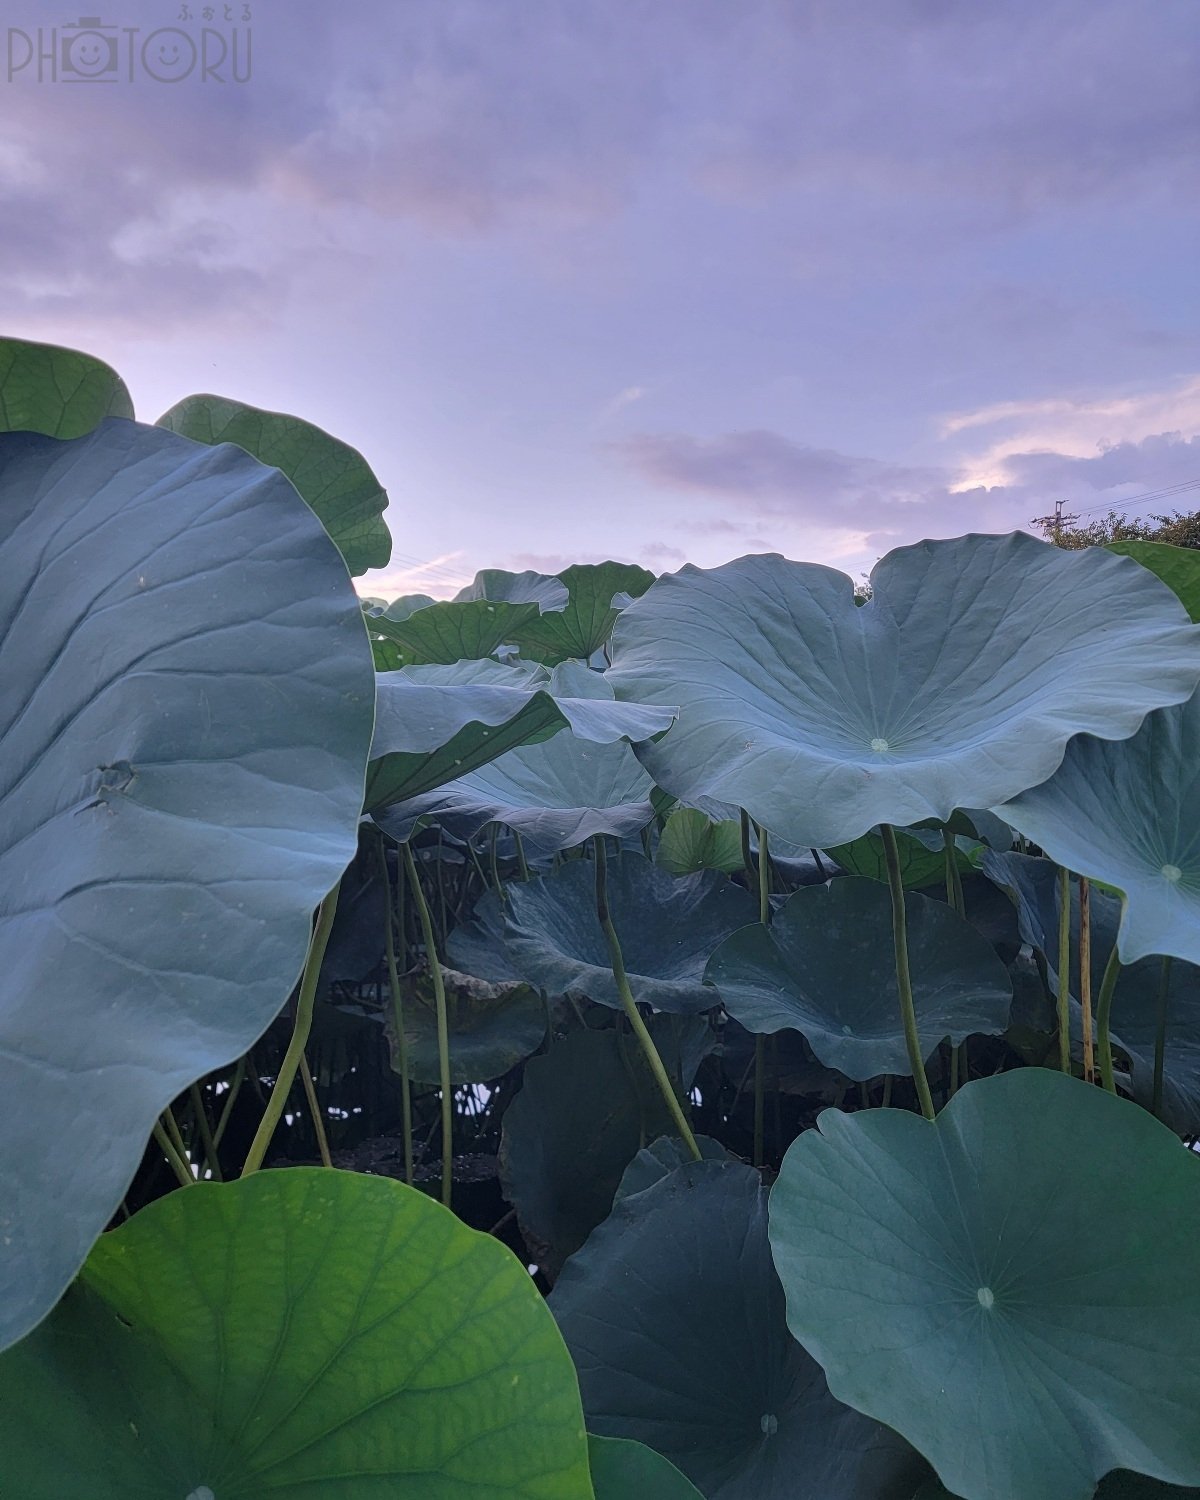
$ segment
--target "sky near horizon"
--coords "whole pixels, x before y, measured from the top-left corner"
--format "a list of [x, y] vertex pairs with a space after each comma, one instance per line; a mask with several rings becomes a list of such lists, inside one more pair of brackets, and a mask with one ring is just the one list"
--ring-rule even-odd
[[[1093, 513], [1200, 477], [1200, 0], [986, 0], [362, 0], [352, 7], [293, 0], [216, 3], [210, 31], [252, 48], [249, 78], [202, 81], [186, 54], [207, 23], [197, 0], [112, 0], [99, 19], [118, 45], [110, 77], [20, 63], [39, 26], [60, 62], [73, 16], [43, 0], [13, 0], [0, 86], [0, 332], [86, 348], [125, 376], [141, 419], [152, 421], [182, 396], [205, 390], [306, 417], [362, 449], [391, 497], [392, 566], [362, 584], [371, 594], [451, 593], [483, 566], [546, 570], [612, 556], [663, 571], [768, 550], [832, 564], [858, 578], [889, 548], [930, 536], [1013, 529], [1054, 508]], [[1200, 487], [1142, 510], [1200, 507]]]

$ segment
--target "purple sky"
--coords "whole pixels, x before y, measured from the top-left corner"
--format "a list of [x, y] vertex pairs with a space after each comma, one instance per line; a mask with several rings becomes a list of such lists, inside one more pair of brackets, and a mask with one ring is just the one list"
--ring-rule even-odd
[[[146, 421], [189, 392], [206, 390], [305, 416], [363, 449], [388, 491], [396, 560], [366, 591], [447, 593], [483, 566], [554, 568], [613, 555], [663, 571], [766, 549], [836, 564], [856, 576], [892, 545], [924, 537], [1021, 526], [1060, 498], [1085, 511], [1200, 477], [1200, 4], [1195, 0], [985, 0], [361, 0], [352, 7], [304, 0], [252, 0], [253, 76], [247, 83], [137, 80], [35, 80], [33, 65], [0, 82], [0, 332], [86, 347], [121, 370]], [[199, 37], [201, 2], [114, 0], [101, 18], [140, 45], [157, 26]], [[13, 0], [3, 25], [31, 33], [79, 18], [43, 0]], [[1165, 503], [1196, 508], [1200, 488]]]

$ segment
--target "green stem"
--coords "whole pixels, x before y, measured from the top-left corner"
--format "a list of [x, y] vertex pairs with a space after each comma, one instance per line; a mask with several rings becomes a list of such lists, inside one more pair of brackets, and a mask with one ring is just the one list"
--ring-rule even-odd
[[1169, 990], [1172, 958], [1164, 955], [1161, 960], [1158, 999], [1153, 1084], [1152, 1110], [1156, 1118], [1161, 1118], [1162, 1112], [1166, 1032]]
[[892, 1097], [893, 1087], [893, 1075], [887, 1073], [884, 1078], [881, 1102], [881, 1107], [886, 1108], [890, 1106]]
[[168, 1105], [162, 1114], [161, 1118], [167, 1133], [179, 1156], [185, 1161], [189, 1160], [189, 1154], [181, 1131], [175, 1117], [172, 1106]]
[[226, 1095], [218, 1122], [213, 1134], [214, 1148], [218, 1150], [228, 1125], [234, 1104], [247, 1074], [247, 1058], [244, 1054], [238, 1061]]
[[[412, 1187], [414, 1179], [413, 1121], [406, 1034], [395, 944], [391, 906], [392, 900], [386, 852], [382, 836], [377, 843], [378, 858], [385, 899], [385, 947], [387, 968], [401, 1084], [403, 1145], [406, 1183]], [[401, 917], [404, 880], [398, 880], [396, 890], [397, 917]]]
[[499, 872], [498, 859], [498, 845], [499, 827], [498, 823], [492, 823], [489, 828], [489, 853], [492, 882], [499, 900], [503, 904], [505, 900], [505, 893]]
[[1116, 1093], [1110, 1033], [1111, 1013], [1114, 992], [1121, 968], [1117, 945], [1115, 941], [1105, 967], [1097, 1002], [1097, 1044], [1102, 1082], [1105, 1089], [1112, 1094]]
[[319, 1155], [324, 1167], [332, 1168], [332, 1162], [323, 1118], [314, 1082], [305, 1053], [302, 1050], [300, 1058], [300, 1073], [305, 1094], [312, 1119]]
[[948, 827], [943, 826], [942, 830], [947, 902], [958, 915], [965, 918], [965, 899], [957, 859], [957, 849], [953, 835]]
[[260, 1169], [272, 1138], [285, 1109], [288, 1096], [294, 1083], [311, 1029], [320, 970], [335, 918], [341, 878], [319, 906], [301, 979], [292, 1036], [269, 1098], [266, 1111], [253, 1140], [242, 1170], [243, 1178]]
[[922, 1113], [927, 1120], [934, 1120], [935, 1112], [921, 1050], [910, 976], [904, 891], [897, 843], [894, 829], [890, 824], [882, 823], [880, 829], [883, 841], [891, 897], [896, 974], [901, 1013], [910, 1065]]
[[1090, 901], [1090, 883], [1086, 877], [1081, 877], [1079, 883], [1079, 981], [1082, 1016], [1083, 1062], [1083, 1081], [1094, 1083], [1094, 1051], [1092, 991]]
[[433, 932], [432, 921], [410, 845], [402, 845], [402, 855], [409, 884], [417, 908], [434, 994], [437, 1022], [442, 1141], [441, 1172], [441, 1201], [448, 1208], [451, 1204], [453, 1181], [453, 1093], [450, 1075], [448, 1015], [443, 977]]
[[190, 1095], [204, 1151], [213, 1179], [218, 1182], [223, 1181], [215, 1142], [204, 1105], [202, 1093], [198, 1083], [193, 1083], [190, 1087]]
[[[759, 1033], [755, 1041], [753, 1164], [756, 1168], [764, 1165], [765, 1147], [765, 1038]], [[765, 927], [770, 921], [770, 868], [767, 831], [760, 825], [754, 824], [758, 839], [757, 879], [759, 902], [759, 920]], [[747, 829], [747, 841], [743, 853], [749, 855], [748, 833]]]
[[614, 981], [625, 1013], [636, 1035], [643, 1054], [675, 1124], [693, 1159], [699, 1161], [702, 1157], [693, 1133], [652, 1038], [634, 1000], [628, 981], [619, 940], [610, 913], [607, 890], [607, 857], [603, 835], [594, 837], [596, 906], [598, 918], [606, 939]]
[[185, 1161], [179, 1154], [160, 1120], [156, 1120], [152, 1128], [153, 1137], [163, 1153], [181, 1185], [187, 1187], [194, 1185], [196, 1180]]
[[1066, 868], [1060, 868], [1058, 874], [1058, 959], [1057, 1022], [1059, 1038], [1059, 1058], [1061, 1071], [1068, 1075], [1071, 1071], [1069, 991], [1070, 969], [1070, 926], [1071, 906], [1070, 873]]
[[526, 883], [530, 880], [530, 873], [521, 836], [517, 830], [513, 829], [513, 833], [519, 868], [520, 880]]

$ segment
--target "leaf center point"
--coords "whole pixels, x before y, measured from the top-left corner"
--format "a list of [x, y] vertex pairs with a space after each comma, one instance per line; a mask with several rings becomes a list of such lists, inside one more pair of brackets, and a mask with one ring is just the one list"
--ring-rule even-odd
[[988, 1286], [983, 1286], [977, 1289], [977, 1299], [980, 1305], [985, 1311], [989, 1311], [993, 1309], [995, 1300], [993, 1291]]
[[890, 747], [887, 739], [879, 737], [871, 739], [870, 747], [873, 751], [882, 753], [888, 751]]

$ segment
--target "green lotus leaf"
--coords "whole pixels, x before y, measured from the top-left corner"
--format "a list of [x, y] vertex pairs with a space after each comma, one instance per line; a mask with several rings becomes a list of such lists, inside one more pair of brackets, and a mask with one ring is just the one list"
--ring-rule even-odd
[[[677, 879], [641, 856], [627, 852], [609, 864], [607, 880], [610, 911], [621, 945], [630, 988], [635, 1000], [675, 1014], [693, 1013], [716, 1006], [719, 997], [704, 981], [704, 968], [711, 951], [734, 930], [758, 919], [757, 899], [715, 871]], [[594, 864], [589, 860], [575, 860], [548, 876], [508, 887], [509, 907], [505, 929], [505, 945], [514, 968], [530, 983], [553, 995], [572, 993], [618, 1009], [622, 1005], [612, 974], [606, 939], [597, 917]]]
[[613, 632], [611, 679], [619, 697], [679, 705], [679, 719], [662, 741], [638, 751], [658, 784], [688, 803], [704, 796], [742, 807], [773, 834], [807, 848], [849, 843], [879, 823], [907, 826], [931, 817], [945, 822], [957, 807], [993, 807], [1053, 774], [1072, 735], [1086, 731], [1117, 740], [1133, 733], [1149, 710], [1187, 699], [1200, 679], [1200, 635], [1171, 591], [1139, 565], [1096, 548], [1072, 553], [1016, 533], [926, 542], [892, 551], [874, 568], [872, 599], [856, 608], [851, 579], [834, 570], [773, 555], [746, 557], [709, 572], [689, 566], [660, 580], [622, 614]]
[[[607, 1029], [574, 1031], [526, 1064], [522, 1089], [504, 1115], [499, 1171], [506, 1199], [512, 1203], [530, 1251], [551, 1279], [609, 1212], [624, 1170], [643, 1144], [673, 1130], [673, 1123], [633, 1037]], [[691, 1086], [691, 1074], [675, 1078], [681, 1090]]]
[[740, 826], [736, 820], [712, 821], [697, 809], [677, 808], [667, 818], [655, 855], [656, 863], [673, 875], [679, 876], [710, 870], [732, 873], [743, 867]]
[[538, 602], [508, 602], [479, 597], [461, 601], [446, 601], [414, 604], [425, 596], [414, 596], [397, 601], [382, 612], [372, 612], [367, 619], [370, 633], [391, 648], [387, 656], [388, 667], [433, 664], [452, 664], [461, 660], [490, 659], [500, 646], [513, 642], [521, 626], [540, 617]]
[[566, 607], [569, 597], [567, 586], [558, 577], [530, 571], [515, 573], [500, 569], [486, 569], [478, 572], [473, 582], [462, 589], [455, 597], [456, 602], [483, 600], [518, 604], [535, 603], [542, 612], [562, 610]]
[[654, 581], [654, 575], [644, 568], [609, 561], [601, 564], [577, 565], [566, 568], [557, 576], [568, 590], [569, 598], [566, 606], [531, 619], [522, 626], [515, 638], [523, 656], [550, 664], [574, 658], [586, 661], [607, 642], [620, 612], [633, 598], [644, 594]]
[[340, 550], [352, 576], [388, 564], [393, 543], [383, 515], [389, 499], [363, 456], [355, 449], [306, 420], [217, 396], [201, 394], [185, 398], [167, 411], [156, 425], [206, 444], [234, 443], [261, 461], [282, 471], [324, 524]]
[[[565, 731], [544, 742], [512, 749], [496, 760], [433, 791], [394, 805], [377, 820], [394, 839], [406, 841], [420, 817], [434, 820], [454, 836], [469, 841], [491, 822], [503, 823], [520, 834], [531, 854], [548, 854], [580, 844], [598, 833], [620, 837], [637, 834], [654, 816], [649, 799], [653, 784], [627, 743], [596, 744]], [[588, 699], [612, 705], [614, 697], [603, 676], [571, 661], [555, 669], [547, 690], [555, 699]]]
[[11, 338], [0, 338], [0, 432], [28, 431], [62, 439], [84, 436], [107, 417], [132, 419], [135, 413], [127, 387], [113, 369], [94, 357], [72, 349]]
[[596, 1500], [704, 1500], [699, 1491], [667, 1460], [645, 1445], [626, 1439], [589, 1436], [591, 1474]]
[[1121, 961], [1131, 964], [1152, 954], [1166, 954], [1200, 964], [1200, 696], [1198, 692], [1188, 702], [1149, 714], [1133, 738], [1115, 743], [1085, 735], [1071, 742], [1060, 768], [1049, 780], [1004, 804], [998, 811], [1027, 838], [1035, 842], [1059, 864], [1123, 891], [1127, 898], [1119, 939]]
[[345, 567], [323, 529], [284, 478], [233, 447], [207, 448], [155, 428], [111, 419], [70, 443], [27, 433], [0, 436], [0, 628], [6, 658], [0, 704], [0, 974], [0, 1178], [0, 1347], [25, 1333], [52, 1305], [127, 1190], [157, 1114], [189, 1083], [245, 1052], [278, 1013], [303, 966], [313, 910], [353, 856], [373, 704], [369, 651]]
[[767, 1195], [755, 1170], [737, 1163], [707, 1162], [686, 1164], [641, 1192], [625, 1197], [565, 1266], [549, 1302], [576, 1363], [588, 1426], [593, 1433], [640, 1440], [665, 1455], [711, 1500], [908, 1500], [923, 1465], [909, 1447], [879, 1425], [832, 1398], [819, 1365], [787, 1333], [782, 1289], [772, 1264], [767, 1236]]
[[[1172, 959], [1166, 974], [1162, 1118], [1179, 1134], [1200, 1134], [1200, 967]], [[1129, 1092], [1147, 1109], [1152, 1105], [1155, 1055], [1164, 976], [1162, 959], [1152, 957], [1121, 967], [1112, 1003], [1112, 1042], [1127, 1059]], [[990, 877], [1009, 891], [1016, 902], [1021, 938], [1043, 953], [1048, 982], [1054, 995], [1058, 994], [1058, 869], [1051, 861], [1012, 853], [987, 855], [984, 867]], [[1119, 930], [1120, 902], [1094, 888], [1090, 900], [1092, 996], [1098, 996], [1105, 966]], [[1078, 1057], [1082, 1047], [1082, 1013], [1079, 1004], [1078, 940], [1079, 920], [1079, 886], [1072, 881], [1070, 1004], [1073, 1048]]]
[[[454, 970], [442, 968], [448, 1016], [450, 1076], [453, 1084], [485, 1082], [501, 1077], [541, 1046], [547, 1027], [547, 1010], [541, 995], [527, 984], [494, 984]], [[430, 975], [425, 970], [402, 980], [404, 1027], [409, 1077], [417, 1082], [436, 1083], [440, 1078], [436, 1008]], [[399, 1053], [390, 1019], [388, 1027], [393, 1067], [400, 1072]]]
[[[909, 889], [920, 889], [945, 881], [946, 862], [940, 837], [928, 840], [914, 831], [898, 831], [896, 837], [904, 886]], [[865, 877], [886, 883], [888, 878], [882, 837], [873, 831], [849, 843], [832, 847], [825, 851], [848, 875]], [[962, 840], [956, 839], [955, 848], [956, 867], [960, 876], [968, 875], [975, 869], [969, 846], [964, 849]]]
[[240, 1497], [448, 1500], [591, 1500], [588, 1455], [576, 1381], [555, 1324], [521, 1264], [496, 1239], [469, 1229], [424, 1194], [387, 1179], [324, 1169], [261, 1172], [234, 1184], [202, 1184], [158, 1200], [96, 1245], [78, 1282], [43, 1327], [0, 1359], [0, 1415], [6, 1491], [25, 1500], [96, 1500], [109, 1496]]
[[1174, 1483], [1200, 1483], [1200, 1252], [1200, 1159], [1139, 1107], [1055, 1071], [1029, 1067], [965, 1085], [932, 1123], [902, 1110], [828, 1111], [789, 1148], [771, 1196], [770, 1231], [774, 1259], [787, 1294], [790, 1329], [823, 1366], [835, 1396], [908, 1437], [963, 1500], [1091, 1500], [1097, 1482], [1112, 1468], [1123, 1467]]
[[1193, 548], [1185, 548], [1165, 543], [1148, 541], [1121, 541], [1107, 544], [1106, 550], [1131, 557], [1160, 578], [1180, 599], [1193, 621], [1200, 621], [1200, 552]]
[[511, 749], [546, 739], [567, 727], [576, 737], [599, 745], [661, 733], [674, 718], [670, 710], [596, 698], [554, 697], [547, 674], [488, 661], [466, 661], [451, 665], [419, 666], [376, 675], [376, 724], [365, 802], [368, 811], [379, 811], [391, 804], [423, 795], [494, 760]]
[[[896, 983], [890, 895], [885, 887], [871, 880], [846, 877], [793, 892], [767, 927], [756, 923], [730, 935], [710, 957], [704, 978], [717, 989], [728, 1013], [753, 1032], [800, 1031], [822, 1063], [855, 1080], [911, 1074]], [[928, 1058], [946, 1038], [957, 1044], [972, 1034], [1000, 1035], [1007, 1026], [1013, 996], [1007, 970], [986, 938], [944, 903], [911, 892], [905, 898], [911, 977], [922, 1055]]]

